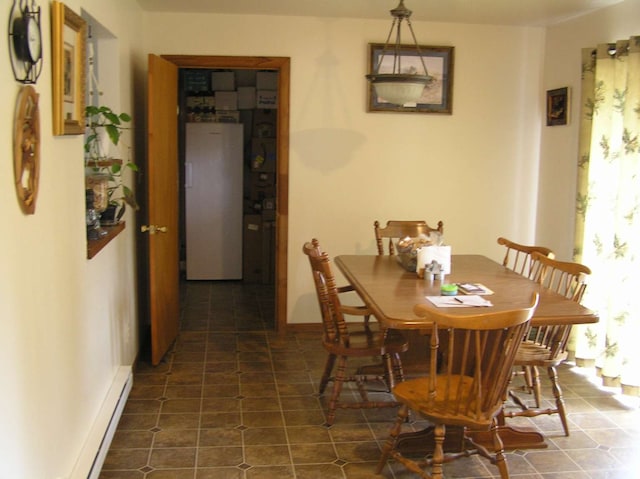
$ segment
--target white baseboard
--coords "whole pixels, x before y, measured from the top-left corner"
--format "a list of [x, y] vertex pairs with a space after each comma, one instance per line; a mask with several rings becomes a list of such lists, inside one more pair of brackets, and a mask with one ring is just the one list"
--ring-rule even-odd
[[81, 451], [79, 457], [69, 479], [97, 479], [99, 475], [131, 389], [133, 382], [132, 367], [123, 365], [117, 372], [103, 404], [92, 427], [87, 440]]

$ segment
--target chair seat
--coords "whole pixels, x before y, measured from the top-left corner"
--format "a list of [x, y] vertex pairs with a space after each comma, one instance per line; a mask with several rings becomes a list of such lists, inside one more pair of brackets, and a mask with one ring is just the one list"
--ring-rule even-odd
[[374, 331], [363, 331], [349, 332], [349, 342], [348, 346], [343, 345], [338, 342], [330, 342], [323, 339], [323, 346], [330, 353], [338, 355], [346, 355], [354, 357], [379, 356], [383, 354], [394, 354], [406, 352], [409, 346], [407, 341], [399, 331], [393, 330], [387, 330], [386, 338], [382, 332]]
[[525, 364], [529, 366], [535, 366], [546, 367], [557, 366], [567, 359], [568, 355], [566, 351], [553, 356], [552, 356], [549, 348], [542, 345], [527, 341], [524, 341], [519, 347], [514, 364], [517, 366]]
[[[496, 412], [502, 407], [497, 403], [495, 409], [487, 416], [474, 416], [473, 411], [476, 407], [477, 390], [472, 387], [473, 378], [468, 376], [456, 375], [448, 378], [449, 382], [448, 395], [444, 394], [447, 389], [444, 378], [438, 376], [436, 380], [436, 397], [432, 399], [428, 397], [429, 383], [429, 377], [424, 377], [407, 380], [397, 385], [393, 390], [395, 398], [423, 416], [436, 422], [445, 422], [449, 424], [470, 427], [474, 429], [489, 429]], [[455, 400], [451, 399], [455, 396]]]

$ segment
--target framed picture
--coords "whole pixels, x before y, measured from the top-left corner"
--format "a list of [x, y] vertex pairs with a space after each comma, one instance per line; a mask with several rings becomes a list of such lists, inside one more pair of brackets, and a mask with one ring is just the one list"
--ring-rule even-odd
[[567, 125], [568, 123], [570, 102], [569, 93], [569, 88], [566, 87], [547, 91], [547, 103], [546, 122], [547, 126]]
[[[418, 46], [419, 52], [415, 45], [401, 45], [399, 51], [402, 71], [411, 71], [424, 72], [420, 57], [421, 55], [429, 75], [433, 77], [432, 82], [426, 86], [420, 99], [417, 103], [401, 105], [397, 105], [386, 102], [377, 96], [373, 84], [369, 82], [367, 111], [372, 112], [390, 111], [395, 112], [436, 113], [452, 114], [454, 47], [438, 46]], [[394, 46], [389, 46], [384, 50], [385, 44], [369, 43], [369, 72], [373, 74], [382, 59], [378, 73], [389, 73], [393, 72]]]
[[86, 38], [87, 26], [85, 21], [62, 2], [54, 1], [52, 5], [52, 63], [53, 77], [52, 81], [53, 89], [53, 135], [72, 135], [84, 133], [85, 87]]

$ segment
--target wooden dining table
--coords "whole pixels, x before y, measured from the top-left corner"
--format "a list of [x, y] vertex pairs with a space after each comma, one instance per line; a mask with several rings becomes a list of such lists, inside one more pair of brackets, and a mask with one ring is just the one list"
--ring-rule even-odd
[[[439, 296], [441, 283], [481, 283], [494, 293], [484, 297], [492, 302], [491, 311], [498, 311], [528, 307], [534, 292], [539, 293], [539, 303], [531, 321], [531, 325], [570, 324], [585, 324], [598, 322], [599, 318], [595, 312], [554, 292], [548, 290], [525, 277], [484, 256], [478, 255], [451, 255], [451, 272], [441, 281], [430, 278], [420, 279], [416, 272], [407, 271], [398, 261], [396, 256], [360, 255], [340, 255], [333, 260], [346, 279], [384, 327], [397, 329], [429, 331], [431, 327], [429, 320], [415, 315], [413, 307], [417, 304], [425, 304], [429, 307], [436, 308], [426, 296]], [[505, 425], [501, 426], [500, 435], [506, 449], [547, 448], [544, 436], [533, 429]], [[400, 441], [407, 450], [422, 449], [432, 432], [426, 430], [419, 433], [410, 433]], [[478, 307], [447, 307], [439, 309], [452, 314], [466, 315], [478, 313]], [[491, 444], [489, 435], [479, 431], [474, 439], [484, 443]], [[457, 444], [458, 438], [453, 437], [453, 444]]]

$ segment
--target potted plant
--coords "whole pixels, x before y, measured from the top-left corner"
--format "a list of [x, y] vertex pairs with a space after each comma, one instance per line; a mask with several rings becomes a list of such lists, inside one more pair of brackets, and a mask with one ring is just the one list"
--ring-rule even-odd
[[85, 107], [86, 137], [84, 146], [85, 156], [85, 162], [88, 169], [87, 183], [95, 192], [95, 209], [101, 212], [101, 224], [108, 224], [117, 223], [124, 213], [127, 204], [137, 210], [138, 205], [132, 190], [123, 181], [122, 175], [127, 168], [134, 172], [138, 171], [137, 165], [128, 159], [114, 158], [109, 155], [109, 143], [118, 146], [123, 130], [128, 129], [127, 125], [131, 120], [131, 116], [126, 113], [116, 113], [106, 106], [90, 106]]

